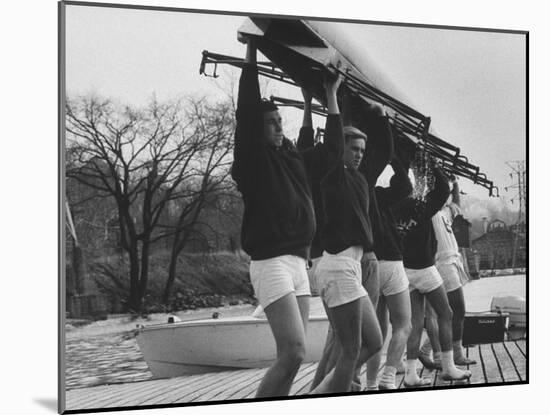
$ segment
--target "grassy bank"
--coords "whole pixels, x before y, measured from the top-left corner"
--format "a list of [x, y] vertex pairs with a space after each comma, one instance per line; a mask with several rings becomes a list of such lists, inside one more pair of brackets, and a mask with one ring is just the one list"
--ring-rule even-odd
[[[226, 252], [222, 252], [210, 254], [181, 254], [178, 260], [177, 272], [170, 298], [167, 304], [162, 303], [162, 297], [168, 276], [169, 252], [158, 252], [151, 256], [148, 287], [144, 301], [146, 313], [162, 312], [169, 312], [207, 307], [214, 307], [254, 302], [253, 293], [248, 274], [248, 260], [247, 256]], [[108, 308], [107, 313], [117, 313], [126, 311], [125, 302], [129, 291], [128, 264], [121, 258], [108, 257], [97, 259], [88, 270], [99, 292], [107, 298]]]

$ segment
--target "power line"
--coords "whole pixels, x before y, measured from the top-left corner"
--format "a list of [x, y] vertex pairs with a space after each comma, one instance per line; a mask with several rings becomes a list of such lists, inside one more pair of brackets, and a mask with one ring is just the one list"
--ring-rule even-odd
[[511, 199], [512, 205], [515, 201], [519, 203], [519, 210], [515, 230], [515, 234], [513, 252], [512, 268], [515, 268], [516, 258], [517, 255], [520, 230], [521, 225], [524, 220], [524, 214], [526, 214], [526, 179], [525, 161], [511, 161], [506, 163], [511, 169], [510, 178], [515, 180], [514, 184], [505, 188], [505, 192], [513, 189], [518, 191]]

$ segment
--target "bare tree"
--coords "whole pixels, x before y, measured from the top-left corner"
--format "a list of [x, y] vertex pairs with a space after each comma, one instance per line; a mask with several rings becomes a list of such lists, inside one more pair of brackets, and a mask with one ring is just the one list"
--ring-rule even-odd
[[[181, 102], [162, 104], [153, 99], [146, 108], [139, 110], [128, 107], [122, 108], [107, 100], [89, 96], [74, 100], [68, 99], [66, 124], [68, 145], [74, 153], [73, 165], [67, 167], [67, 176], [95, 190], [97, 197], [111, 197], [116, 203], [121, 248], [128, 254], [130, 283], [128, 301], [129, 308], [137, 312], [141, 311], [148, 281], [149, 262], [152, 245], [161, 239], [172, 236], [174, 240], [174, 253], [181, 252], [200, 215], [201, 210], [210, 195], [223, 190], [229, 169], [233, 115], [230, 104], [210, 104], [204, 100], [188, 100], [184, 109]], [[163, 213], [176, 202], [181, 209], [176, 224], [162, 223]]]

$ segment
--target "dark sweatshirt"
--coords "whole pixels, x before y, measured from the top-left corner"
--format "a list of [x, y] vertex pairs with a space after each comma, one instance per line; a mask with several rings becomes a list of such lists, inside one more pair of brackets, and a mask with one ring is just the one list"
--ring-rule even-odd
[[378, 260], [399, 261], [403, 259], [402, 253], [403, 249], [401, 238], [399, 234], [396, 222], [392, 211], [392, 207], [406, 198], [412, 193], [412, 186], [408, 174], [408, 163], [404, 163], [398, 159], [394, 159], [391, 164], [395, 173], [390, 180], [390, 186], [386, 188], [378, 186], [375, 189], [376, 199], [379, 211], [379, 219], [380, 229], [375, 235], [375, 252]]
[[[385, 189], [381, 187], [376, 187], [376, 183], [379, 177], [391, 160], [394, 152], [394, 141], [388, 118], [381, 116], [375, 116], [368, 113], [357, 126], [368, 136], [365, 158], [362, 160], [359, 170], [367, 180], [369, 187], [369, 196], [370, 202], [369, 217], [372, 228], [374, 241], [374, 251], [378, 259], [390, 260], [398, 257], [394, 252], [388, 252], [392, 241], [390, 232], [392, 227], [388, 220], [386, 205], [390, 204], [407, 190], [400, 187], [402, 182], [397, 180], [392, 189]], [[382, 197], [382, 205], [377, 198]]]
[[259, 108], [260, 98], [257, 67], [248, 63], [243, 68], [240, 80], [236, 117], [237, 121], [232, 175], [243, 198], [244, 206], [241, 234], [242, 248], [250, 255], [252, 260], [260, 260], [288, 254], [308, 258], [310, 244], [315, 232], [315, 222], [311, 192], [302, 157], [290, 141], [285, 138], [281, 147], [270, 146], [262, 139], [263, 125], [263, 116]]
[[323, 206], [323, 217], [321, 233], [321, 242], [323, 249], [332, 254], [340, 252], [352, 246], [362, 246], [365, 252], [372, 251], [373, 247], [373, 236], [368, 215], [369, 203], [369, 188], [368, 183], [364, 176], [357, 170], [346, 168], [343, 160], [344, 148], [343, 126], [340, 116], [332, 114], [327, 116], [327, 122], [325, 134], [325, 143], [332, 143], [326, 147], [329, 151], [329, 160], [331, 164], [327, 174], [321, 179], [320, 184]]
[[[393, 149], [393, 140], [387, 117], [380, 116], [369, 117], [365, 125], [361, 125], [363, 131], [368, 135], [366, 155], [360, 166], [360, 171], [367, 180], [369, 187], [369, 216], [367, 221], [373, 235], [374, 243], [374, 250], [378, 257], [380, 251], [378, 240], [382, 240], [385, 234], [385, 227], [382, 223], [382, 217], [378, 207], [374, 190], [376, 181], [392, 157]], [[322, 219], [324, 215], [320, 191], [320, 180], [326, 173], [329, 167], [326, 145], [330, 145], [331, 142], [319, 143], [314, 147], [313, 131], [312, 127], [302, 127], [297, 146], [304, 156], [307, 171], [310, 178], [317, 223], [317, 232], [312, 243], [311, 252], [311, 258], [321, 256], [323, 249], [320, 238], [322, 223]], [[398, 180], [392, 191], [403, 193], [403, 190], [398, 188], [401, 184]], [[372, 244], [369, 250], [373, 250]], [[393, 195], [388, 195], [389, 199]]]
[[437, 243], [431, 220], [432, 216], [442, 208], [447, 201], [450, 191], [447, 178], [437, 167], [433, 172], [435, 179], [434, 189], [428, 193], [425, 201], [409, 197], [395, 205], [393, 210], [397, 223], [398, 229], [403, 241], [403, 260], [406, 268], [417, 269], [422, 269], [434, 265], [437, 248]]
[[[310, 184], [315, 214], [316, 224], [316, 232], [311, 244], [310, 257], [313, 259], [321, 256], [324, 249], [321, 243], [321, 231], [324, 215], [320, 184], [321, 180], [326, 174], [331, 166], [331, 153], [326, 147], [331, 145], [330, 140], [325, 143], [320, 143], [314, 144], [314, 133], [312, 127], [301, 127], [297, 143], [297, 147], [303, 156]], [[332, 152], [334, 155], [337, 151], [336, 148]]]

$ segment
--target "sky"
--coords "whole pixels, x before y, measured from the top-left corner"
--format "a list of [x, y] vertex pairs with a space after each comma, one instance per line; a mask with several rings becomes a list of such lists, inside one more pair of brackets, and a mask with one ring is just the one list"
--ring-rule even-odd
[[[504, 187], [513, 184], [506, 161], [525, 160], [526, 140], [526, 62], [525, 35], [517, 34], [350, 23], [334, 23], [336, 31], [341, 32], [351, 47], [357, 51], [357, 61], [367, 56], [377, 67], [407, 98], [415, 109], [432, 118], [433, 133], [456, 146], [499, 187], [501, 196], [510, 199], [516, 191], [505, 192]], [[219, 99], [228, 85], [239, 76], [237, 72], [220, 70], [218, 81], [199, 75], [201, 52], [205, 50], [242, 57], [246, 47], [237, 41], [237, 30], [245, 17], [222, 15], [75, 6], [67, 6], [66, 55], [66, 90], [70, 96], [94, 92], [126, 104], [143, 105], [154, 95], [160, 99], [173, 99], [187, 95], [206, 96]], [[300, 99], [299, 90], [271, 80], [264, 88], [265, 93]], [[301, 122], [301, 114], [295, 109], [282, 110], [287, 136], [296, 135]], [[487, 190], [462, 178], [461, 187], [467, 194], [483, 199], [489, 198]], [[315, 119], [316, 126], [323, 126], [322, 120]], [[380, 181], [387, 181], [389, 170]]]

